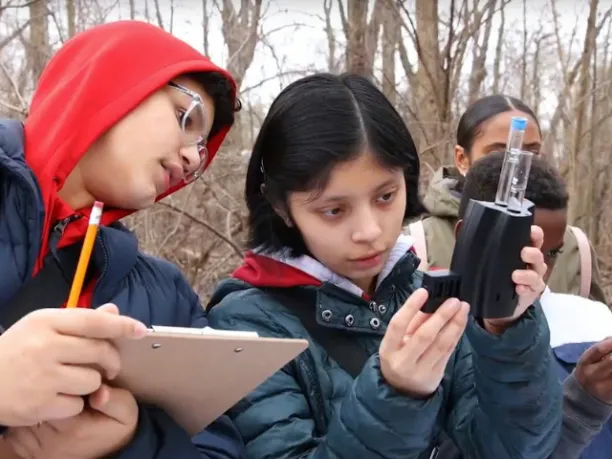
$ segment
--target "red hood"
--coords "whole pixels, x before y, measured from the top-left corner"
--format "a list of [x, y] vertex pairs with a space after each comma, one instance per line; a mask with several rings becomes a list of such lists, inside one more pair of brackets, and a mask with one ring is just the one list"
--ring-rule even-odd
[[[347, 279], [334, 273], [312, 257], [306, 256], [295, 258], [290, 258], [277, 254], [259, 254], [249, 251], [245, 256], [243, 264], [232, 273], [232, 277], [243, 281], [255, 287], [278, 287], [282, 288], [302, 286], [320, 286], [323, 282], [332, 283], [341, 288], [358, 296], [368, 297], [362, 290]], [[413, 244], [414, 238], [406, 235], [400, 235], [394, 247], [390, 250], [387, 261], [378, 277], [377, 285], [391, 272], [399, 260], [409, 251], [414, 252]]]
[[[231, 76], [193, 48], [159, 28], [140, 21], [119, 21], [98, 26], [77, 35], [67, 42], [52, 58], [46, 67], [38, 83], [25, 124], [26, 160], [38, 179], [45, 207], [45, 218], [42, 247], [38, 262], [37, 270], [48, 249], [48, 236], [53, 223], [76, 213], [86, 216], [68, 225], [60, 243], [62, 247], [83, 238], [88, 225], [89, 209], [70, 209], [57, 195], [69, 173], [97, 139], [150, 95], [176, 77], [184, 73], [217, 72], [225, 75], [235, 84]], [[227, 126], [207, 142], [210, 163], [231, 126]], [[104, 212], [101, 225], [108, 225], [133, 212], [128, 210], [111, 209]], [[178, 190], [182, 184], [157, 197], [160, 199]]]
[[258, 254], [251, 252], [247, 252], [243, 261], [243, 264], [232, 273], [232, 277], [242, 280], [256, 287], [291, 287], [313, 285], [321, 285], [321, 281], [315, 277], [299, 269], [267, 256]]

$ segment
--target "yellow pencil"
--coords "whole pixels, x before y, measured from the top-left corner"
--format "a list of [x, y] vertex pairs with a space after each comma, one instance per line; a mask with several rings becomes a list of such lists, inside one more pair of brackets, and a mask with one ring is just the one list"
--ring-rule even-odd
[[70, 292], [66, 307], [71, 308], [77, 307], [77, 304], [82, 291], [84, 281], [97, 234], [103, 210], [103, 202], [96, 201], [93, 206], [91, 211], [88, 228], [85, 237]]

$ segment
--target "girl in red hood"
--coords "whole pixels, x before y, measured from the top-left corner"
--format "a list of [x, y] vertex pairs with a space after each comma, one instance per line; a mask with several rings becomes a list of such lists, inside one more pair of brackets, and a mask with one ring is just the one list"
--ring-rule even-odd
[[547, 325], [540, 308], [532, 306], [543, 289], [545, 268], [541, 251], [542, 230], [533, 229], [534, 246], [523, 249], [523, 260], [534, 268], [513, 273], [520, 302], [512, 318], [478, 322], [468, 315], [469, 306], [455, 298], [447, 300], [433, 315], [419, 312], [427, 298], [410, 237], [401, 235], [403, 223], [423, 211], [418, 198], [419, 159], [413, 140], [398, 112], [372, 83], [360, 76], [323, 74], [306, 77], [288, 86], [274, 101], [262, 126], [249, 163], [245, 192], [249, 211], [251, 252], [231, 279], [220, 283], [209, 306], [209, 319], [212, 327], [256, 331], [262, 336], [310, 339], [310, 348], [250, 394], [230, 412], [246, 443], [249, 458], [436, 458], [447, 436], [466, 457], [540, 459], [548, 456], [556, 444], [561, 420], [561, 391], [549, 353]]
[[[193, 439], [159, 408], [138, 404], [129, 392], [111, 387], [121, 363], [110, 338], [140, 338], [151, 324], [201, 328], [207, 322], [197, 296], [175, 266], [139, 252], [136, 237], [118, 222], [121, 217], [153, 205], [158, 200], [198, 178], [212, 160], [234, 120], [238, 105], [233, 77], [191, 47], [157, 27], [136, 21], [121, 21], [92, 28], [72, 38], [53, 56], [39, 80], [24, 127], [16, 121], [0, 120], [0, 324], [5, 330], [0, 337], [0, 424], [5, 425], [4, 444], [24, 459], [97, 457], [174, 459], [235, 458], [244, 455], [238, 433], [226, 417], [218, 420]], [[56, 292], [72, 279], [74, 254], [78, 255], [86, 230], [91, 206], [95, 200], [104, 201], [105, 207], [89, 270], [87, 286], [76, 309], [60, 309], [68, 295]], [[52, 272], [60, 273], [55, 282], [43, 288], [38, 283]]]

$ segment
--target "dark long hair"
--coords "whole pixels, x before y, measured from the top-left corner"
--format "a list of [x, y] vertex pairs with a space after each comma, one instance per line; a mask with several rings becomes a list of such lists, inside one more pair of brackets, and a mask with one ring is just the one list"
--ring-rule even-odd
[[287, 86], [273, 102], [260, 130], [253, 149], [247, 171], [245, 196], [249, 214], [249, 247], [273, 251], [287, 248], [294, 257], [308, 253], [299, 229], [294, 225], [288, 226], [274, 209], [281, 209], [290, 217], [287, 201], [290, 192], [323, 190], [333, 166], [356, 158], [366, 148], [386, 167], [403, 169], [406, 182], [407, 204], [404, 217], [408, 219], [419, 215], [425, 211], [418, 197], [419, 158], [412, 138], [403, 120], [382, 93], [366, 78], [352, 74], [336, 75], [324, 73], [305, 77]]
[[457, 145], [461, 146], [469, 157], [474, 141], [482, 132], [482, 127], [485, 122], [499, 114], [515, 110], [520, 111], [532, 117], [541, 133], [539, 122], [533, 110], [520, 100], [511, 96], [501, 95], [491, 95], [479, 99], [467, 108], [467, 109], [461, 117], [457, 128], [456, 141]]

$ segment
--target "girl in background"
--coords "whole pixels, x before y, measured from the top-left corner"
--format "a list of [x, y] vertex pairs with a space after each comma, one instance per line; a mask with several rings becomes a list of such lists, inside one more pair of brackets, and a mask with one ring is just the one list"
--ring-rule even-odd
[[[475, 162], [493, 152], [505, 151], [508, 134], [512, 117], [516, 116], [527, 117], [528, 123], [524, 138], [524, 148], [539, 155], [542, 142], [540, 125], [533, 111], [521, 101], [512, 97], [501, 95], [492, 95], [480, 99], [471, 105], [462, 116], [458, 125], [454, 155], [455, 159], [455, 167], [442, 167], [433, 177], [424, 201], [429, 213], [426, 217], [407, 226], [406, 232], [416, 238], [417, 254], [422, 261], [421, 269], [434, 268], [449, 268], [455, 242], [454, 229], [458, 219], [462, 180]], [[555, 292], [581, 295], [606, 304], [606, 299], [602, 289], [597, 262], [597, 258], [584, 233], [578, 228], [566, 226], [563, 236], [563, 243], [557, 254], [558, 261], [548, 280], [548, 287]]]

